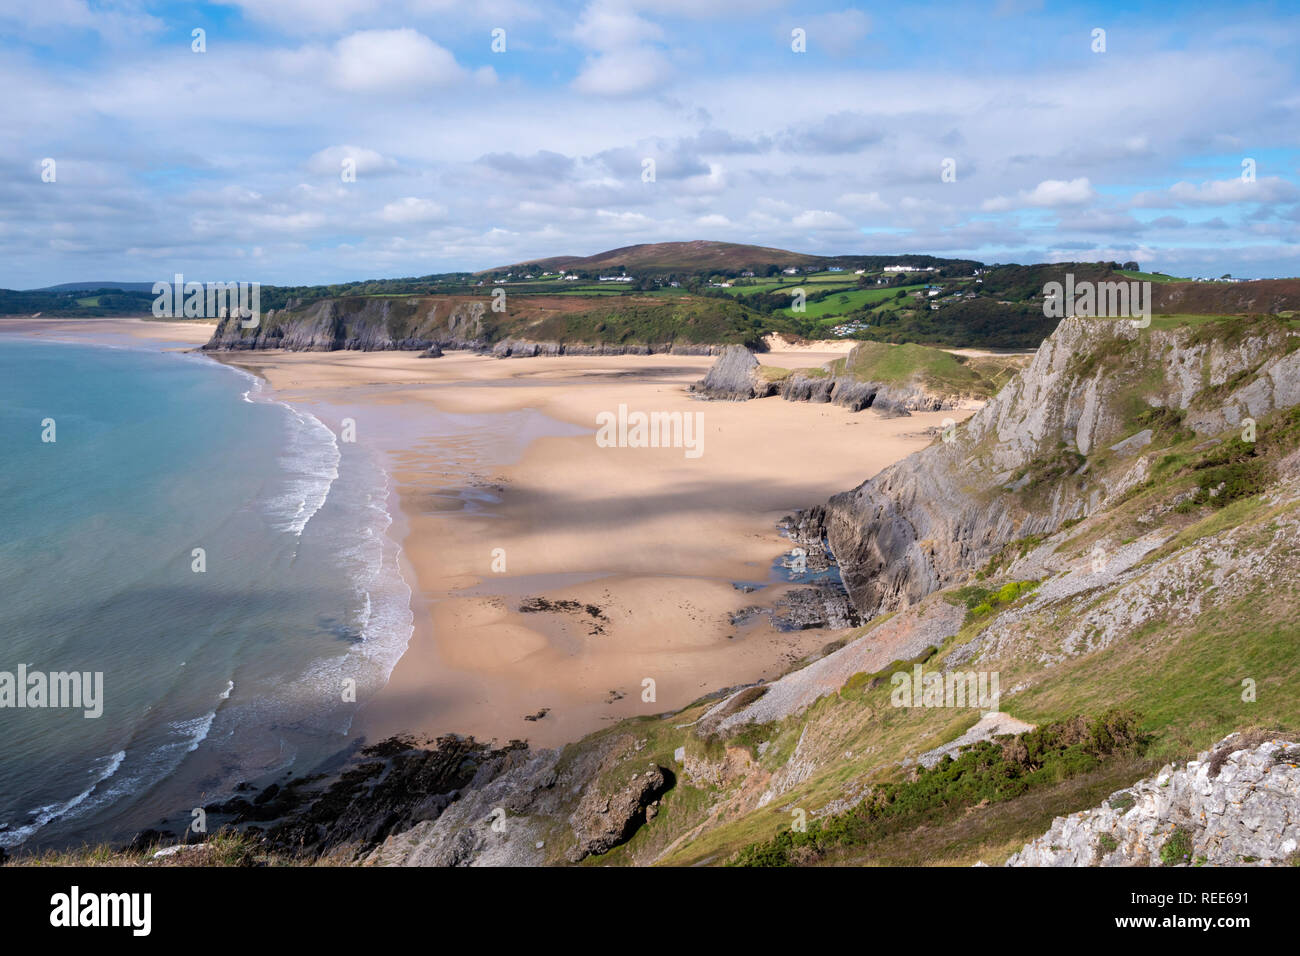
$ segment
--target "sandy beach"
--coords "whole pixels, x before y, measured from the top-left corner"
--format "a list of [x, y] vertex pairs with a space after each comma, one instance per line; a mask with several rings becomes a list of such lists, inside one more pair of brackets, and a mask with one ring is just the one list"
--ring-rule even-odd
[[[844, 632], [827, 629], [780, 632], [761, 613], [734, 625], [732, 615], [749, 607], [769, 607], [791, 587], [775, 566], [792, 545], [775, 530], [779, 518], [855, 485], [932, 440], [925, 430], [971, 410], [896, 417], [772, 398], [741, 403], [700, 401], [687, 390], [713, 363], [709, 356], [552, 357], [499, 359], [462, 352], [425, 360], [410, 352], [257, 352], [212, 354], [261, 376], [281, 399], [310, 410], [338, 432], [348, 417], [356, 422], [357, 441], [379, 450], [391, 468], [394, 535], [403, 543], [403, 571], [413, 590], [414, 632], [386, 687], [362, 706], [352, 731], [374, 741], [400, 732], [426, 737], [452, 732], [500, 742], [521, 738], [543, 747], [567, 742], [621, 718], [671, 711], [720, 688], [774, 677]], [[211, 336], [211, 323], [134, 320], [37, 320], [0, 322], [0, 329], [72, 340], [127, 336], [169, 348], [193, 348]], [[600, 447], [596, 417], [620, 407], [636, 411], [699, 415], [698, 458], [682, 447]], [[813, 368], [844, 354], [839, 342], [760, 355], [767, 364]]]
[[71, 319], [31, 317], [27, 318], [0, 318], [0, 332], [17, 333], [33, 336], [72, 341], [101, 339], [105, 337], [124, 336], [140, 340], [151, 340], [168, 344], [173, 348], [190, 348], [202, 345], [210, 339], [217, 322], [204, 320], [168, 321], [138, 318]]
[[[353, 730], [375, 740], [397, 733], [432, 735], [449, 732], [549, 746], [575, 739], [616, 719], [673, 710], [715, 689], [773, 676], [842, 633], [823, 629], [782, 634], [762, 617], [734, 627], [730, 615], [750, 605], [769, 605], [788, 587], [771, 568], [791, 546], [774, 528], [781, 516], [845, 490], [932, 440], [923, 432], [954, 413], [931, 413], [887, 420], [874, 413], [771, 399], [745, 403], [703, 402], [686, 392], [713, 360], [695, 356], [547, 357], [504, 360], [455, 351], [435, 360], [401, 352], [256, 353], [220, 356], [264, 376], [282, 399], [310, 408], [329, 423], [355, 416], [359, 441], [378, 441], [391, 457], [407, 568], [414, 592], [415, 632], [386, 689], [362, 709]], [[702, 454], [692, 459], [683, 448], [599, 447], [596, 416], [622, 405], [633, 411], [702, 414]], [[837, 353], [800, 353], [800, 367], [830, 361]], [[745, 582], [764, 586], [748, 594], [734, 585]]]

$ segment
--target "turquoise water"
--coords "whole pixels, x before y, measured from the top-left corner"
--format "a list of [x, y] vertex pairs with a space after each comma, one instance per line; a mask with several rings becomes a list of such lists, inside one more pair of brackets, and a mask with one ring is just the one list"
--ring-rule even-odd
[[[344, 680], [356, 680], [360, 702], [381, 685], [410, 638], [410, 595], [398, 571], [399, 551], [389, 536], [388, 479], [375, 452], [337, 440], [333, 431], [308, 413], [267, 398], [252, 377], [197, 355], [43, 342], [0, 334], [0, 670], [103, 672], [103, 715], [91, 720], [80, 710], [0, 708], [0, 846], [59, 846], [86, 841], [123, 840], [166, 821], [183, 829], [194, 808], [225, 797], [240, 780], [257, 782], [309, 769], [345, 746], [357, 704], [344, 700]], [[55, 420], [55, 442], [42, 442], [44, 419]], [[203, 548], [206, 570], [195, 572], [193, 549]]]

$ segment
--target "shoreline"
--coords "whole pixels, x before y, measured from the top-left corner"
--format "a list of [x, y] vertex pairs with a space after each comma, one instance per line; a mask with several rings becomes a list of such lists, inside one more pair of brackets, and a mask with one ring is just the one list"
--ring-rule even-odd
[[[122, 749], [112, 767], [83, 792], [62, 804], [45, 820], [35, 820], [23, 843], [47, 840], [46, 825], [79, 826], [72, 811], [95, 796], [94, 814], [107, 814], [125, 839], [133, 829], [156, 822], [160, 796], [201, 776], [209, 789], [220, 779], [218, 792], [232, 797], [241, 781], [259, 780], [266, 784], [290, 767], [300, 777], [354, 749], [348, 734], [356, 710], [339, 705], [338, 679], [319, 680], [336, 670], [357, 680], [359, 700], [365, 701], [380, 689], [410, 642], [411, 576], [401, 569], [401, 539], [393, 524], [402, 520], [384, 454], [359, 448], [359, 460], [328, 478], [328, 488], [319, 495], [297, 487], [307, 511], [266, 518], [269, 531], [282, 531], [276, 520], [299, 521], [298, 536], [329, 500], [335, 513], [322, 532], [338, 547], [325, 553], [337, 554], [335, 570], [345, 575], [344, 593], [355, 593], [360, 601], [348, 600], [348, 614], [355, 613], [362, 639], [351, 645], [321, 645], [310, 655], [286, 660], [288, 684], [268, 684], [250, 694], [237, 672], [255, 658], [241, 654], [232, 659], [226, 687], [209, 711], [182, 709], [177, 727], [192, 725], [193, 735], [179, 763], [158, 778], [145, 778], [139, 812], [128, 798], [100, 799], [130, 747]], [[211, 330], [189, 325], [115, 324], [48, 324], [32, 335], [29, 326], [0, 323], [0, 340], [61, 346], [84, 352], [98, 350], [160, 356], [169, 364], [198, 362], [218, 371], [189, 373], [221, 380], [221, 398], [253, 404], [274, 407], [292, 433], [272, 453], [268, 474], [283, 478], [309, 464], [292, 436], [299, 427], [337, 444], [336, 428], [324, 425], [305, 405], [286, 402], [262, 377], [237, 364], [204, 362], [205, 354], [189, 346]], [[235, 767], [221, 750], [192, 753], [208, 742], [219, 712], [228, 704], [234, 709], [262, 708], [286, 721], [286, 735], [268, 749], [265, 734], [247, 725], [238, 751], [262, 756], [288, 748], [291, 763]], [[155, 759], [154, 749], [131, 753], [133, 772], [142, 773], [139, 761]], [[357, 527], [335, 540], [340, 515]], [[335, 481], [342, 476], [350, 486], [340, 499]], [[76, 841], [76, 829], [53, 839]], [[319, 600], [311, 614], [327, 613]]]
[[[450, 732], [497, 744], [520, 738], [542, 748], [568, 743], [621, 719], [669, 712], [722, 688], [771, 678], [848, 632], [844, 629], [777, 630], [763, 614], [732, 618], [749, 607], [767, 607], [801, 585], [786, 582], [774, 565], [795, 546], [775, 526], [784, 515], [850, 488], [932, 440], [924, 431], [969, 409], [888, 418], [833, 406], [772, 400], [741, 403], [703, 401], [685, 390], [703, 377], [715, 357], [678, 355], [564, 356], [499, 359], [465, 351], [425, 360], [410, 351], [258, 352], [202, 353], [260, 379], [273, 398], [338, 428], [342, 418], [354, 418], [359, 440], [380, 452], [389, 479], [388, 508], [398, 570], [410, 591], [411, 630], [407, 644], [378, 691], [362, 699], [348, 736], [374, 742], [398, 735], [433, 737]], [[681, 448], [599, 448], [596, 416], [622, 405], [638, 410], [701, 415], [703, 455], [691, 460]], [[111, 333], [203, 344], [210, 324], [39, 320], [38, 332]], [[801, 362], [820, 365], [838, 354], [801, 349]], [[787, 354], [760, 353], [764, 363], [779, 364]]]

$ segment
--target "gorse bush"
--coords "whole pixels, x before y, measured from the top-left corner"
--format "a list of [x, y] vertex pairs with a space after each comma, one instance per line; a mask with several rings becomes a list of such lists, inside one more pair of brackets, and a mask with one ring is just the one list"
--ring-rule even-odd
[[960, 588], [952, 592], [952, 596], [968, 608], [967, 621], [974, 620], [990, 614], [995, 610], [1013, 603], [1036, 588], [1039, 582], [1031, 580], [1008, 582], [997, 589], [976, 585], [972, 585]]
[[981, 742], [964, 749], [955, 759], [946, 755], [931, 768], [917, 767], [911, 780], [877, 784], [860, 803], [845, 812], [809, 822], [805, 831], [784, 830], [771, 840], [746, 846], [729, 865], [750, 866], [786, 866], [815, 861], [836, 847], [866, 846], [892, 832], [940, 823], [978, 804], [1011, 800], [1037, 787], [1054, 784], [1066, 778], [1090, 772], [1113, 755], [1140, 753], [1147, 741], [1138, 728], [1138, 715], [1128, 710], [1114, 709], [1092, 719], [1080, 716], [999, 740]]

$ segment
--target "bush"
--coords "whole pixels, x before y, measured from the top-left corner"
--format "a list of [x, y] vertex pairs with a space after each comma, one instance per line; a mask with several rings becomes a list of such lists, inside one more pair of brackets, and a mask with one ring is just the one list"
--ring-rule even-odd
[[967, 621], [978, 619], [994, 612], [994, 610], [1013, 603], [1021, 597], [1033, 591], [1038, 585], [1038, 581], [1018, 581], [1005, 584], [996, 590], [978, 585], [971, 585], [955, 590], [950, 597], [964, 604], [968, 610]]
[[1147, 740], [1138, 731], [1138, 715], [1128, 710], [1111, 710], [1092, 720], [1080, 716], [1046, 725], [1000, 741], [983, 741], [963, 749], [956, 759], [946, 757], [929, 769], [917, 767], [912, 780], [882, 783], [873, 788], [860, 803], [845, 812], [809, 822], [806, 832], [783, 831], [770, 840], [744, 847], [730, 865], [745, 866], [790, 866], [801, 860], [818, 859], [835, 846], [864, 846], [891, 832], [909, 831], [921, 826], [939, 825], [970, 807], [1014, 799], [1037, 787], [1052, 785], [1065, 778], [1092, 771], [1112, 755], [1140, 752]]

